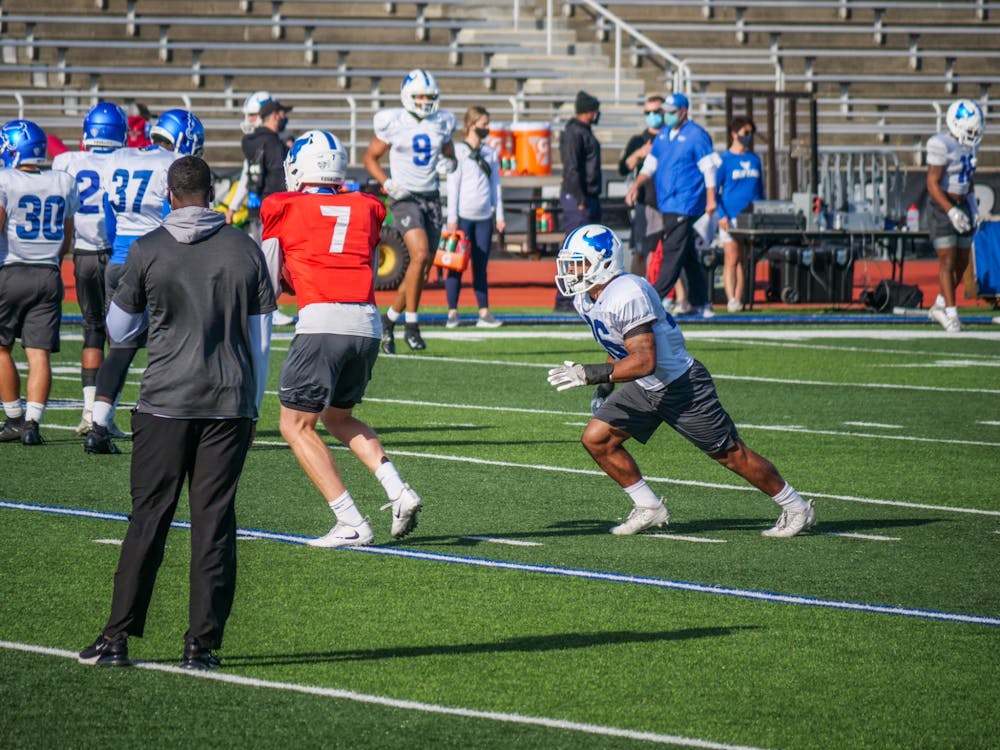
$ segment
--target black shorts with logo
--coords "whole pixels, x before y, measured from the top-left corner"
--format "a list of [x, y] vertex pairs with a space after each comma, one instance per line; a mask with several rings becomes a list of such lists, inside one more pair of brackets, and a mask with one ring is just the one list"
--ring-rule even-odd
[[661, 423], [666, 423], [701, 450], [710, 455], [730, 449], [738, 438], [737, 428], [719, 400], [712, 378], [704, 366], [696, 360], [687, 372], [670, 383], [667, 388], [657, 391], [646, 390], [633, 381], [616, 390], [596, 412], [594, 417], [624, 431], [643, 444], [649, 440]]
[[443, 223], [443, 217], [441, 201], [438, 193], [411, 193], [407, 198], [389, 203], [393, 219], [392, 225], [404, 236], [409, 230], [422, 227], [427, 234], [429, 253], [432, 258], [438, 244]]
[[19, 337], [23, 347], [48, 350], [54, 353], [60, 352], [61, 307], [64, 291], [59, 268], [50, 264], [15, 264], [7, 264], [0, 269], [0, 346], [12, 346]]
[[319, 413], [330, 407], [348, 409], [361, 402], [371, 375], [379, 351], [380, 339], [361, 336], [326, 333], [299, 334], [294, 337], [281, 370], [278, 395], [280, 403], [290, 409], [312, 413]]

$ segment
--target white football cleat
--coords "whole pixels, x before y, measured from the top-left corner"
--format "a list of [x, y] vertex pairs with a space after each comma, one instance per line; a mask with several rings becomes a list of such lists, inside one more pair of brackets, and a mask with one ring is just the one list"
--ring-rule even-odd
[[422, 500], [408, 484], [404, 484], [403, 490], [397, 499], [381, 506], [381, 510], [392, 508], [392, 519], [391, 534], [393, 538], [399, 539], [404, 537], [417, 527], [418, 519], [418, 514], [422, 507]]
[[807, 509], [803, 512], [795, 512], [783, 511], [775, 526], [762, 532], [762, 536], [773, 538], [788, 538], [793, 537], [802, 532], [813, 528], [816, 523], [816, 515], [812, 501], [807, 501]]
[[75, 431], [78, 436], [85, 436], [93, 429], [92, 410], [84, 410], [79, 424]]
[[308, 546], [324, 548], [363, 546], [370, 544], [374, 540], [374, 535], [366, 518], [360, 525], [354, 526], [339, 522], [324, 536], [305, 541]]
[[666, 525], [669, 521], [669, 512], [666, 506], [661, 504], [660, 507], [652, 509], [635, 507], [623, 523], [612, 528], [610, 533], [614, 535], [633, 535], [652, 527], [660, 527]]
[[275, 309], [272, 313], [272, 325], [290, 325], [295, 323], [297, 319], [295, 316], [291, 316], [284, 313], [279, 309]]

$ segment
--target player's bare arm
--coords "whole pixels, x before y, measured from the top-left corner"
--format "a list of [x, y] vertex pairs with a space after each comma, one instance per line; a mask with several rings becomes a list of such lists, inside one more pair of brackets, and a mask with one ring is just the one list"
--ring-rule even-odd
[[656, 349], [655, 338], [650, 322], [639, 326], [625, 335], [624, 344], [627, 353], [626, 357], [614, 362], [614, 370], [611, 377], [611, 382], [625, 382], [644, 377], [654, 372], [656, 367]]
[[928, 193], [943, 211], [947, 212], [953, 207], [953, 203], [941, 186], [941, 181], [944, 174], [945, 165], [930, 165], [927, 171], [926, 186]]
[[390, 145], [374, 136], [370, 142], [363, 159], [363, 164], [367, 172], [378, 181], [381, 186], [389, 178], [380, 163], [380, 159], [389, 151]]

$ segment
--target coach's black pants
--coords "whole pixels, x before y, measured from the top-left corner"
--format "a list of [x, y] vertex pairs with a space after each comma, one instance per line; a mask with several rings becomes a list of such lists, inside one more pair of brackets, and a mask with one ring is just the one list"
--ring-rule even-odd
[[184, 640], [212, 649], [220, 647], [225, 624], [232, 607], [236, 577], [236, 527], [234, 503], [238, 482], [250, 442], [252, 423], [250, 419], [171, 419], [138, 412], [132, 416], [133, 446], [131, 465], [132, 511], [115, 576], [111, 615], [103, 633], [110, 638], [120, 633], [142, 636], [158, 569], [162, 561], [167, 535], [185, 479], [189, 480], [191, 539], [189, 627]]
[[675, 284], [683, 269], [686, 275], [688, 301], [694, 307], [701, 307], [709, 303], [707, 273], [698, 256], [695, 245], [695, 235], [694, 224], [697, 218], [673, 213], [663, 213], [664, 224], [662, 239], [662, 261], [658, 277], [654, 286], [661, 299], [666, 296]]

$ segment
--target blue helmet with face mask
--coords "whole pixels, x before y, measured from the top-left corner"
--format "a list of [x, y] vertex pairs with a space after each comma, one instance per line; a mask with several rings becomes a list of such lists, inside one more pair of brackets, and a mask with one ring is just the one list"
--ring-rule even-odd
[[27, 120], [14, 120], [6, 123], [0, 129], [0, 159], [5, 167], [12, 168], [24, 165], [41, 165], [45, 163], [47, 151], [47, 137], [44, 131], [36, 124]]
[[171, 144], [175, 152], [186, 155], [202, 156], [204, 148], [205, 135], [203, 126], [200, 120], [192, 113], [182, 109], [173, 109], [162, 113], [156, 123], [150, 130], [150, 137], [163, 139]]

